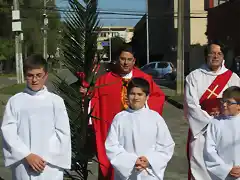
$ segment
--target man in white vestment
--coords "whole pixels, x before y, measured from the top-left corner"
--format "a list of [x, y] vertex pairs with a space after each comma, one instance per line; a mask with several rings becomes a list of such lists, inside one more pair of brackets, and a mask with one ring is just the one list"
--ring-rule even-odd
[[212, 179], [213, 180], [233, 180], [240, 179], [240, 118], [240, 87], [233, 86], [224, 91], [223, 95], [222, 104], [222, 109], [224, 116], [212, 120], [207, 129], [205, 146], [204, 149], [204, 158], [206, 166]]
[[24, 60], [24, 70], [27, 86], [24, 91], [12, 96], [7, 103], [1, 127], [3, 139], [3, 150], [5, 161], [5, 166], [10, 167], [12, 171], [12, 180], [63, 180], [63, 170], [71, 168], [71, 141], [69, 121], [68, 115], [62, 98], [57, 95], [50, 93], [44, 85], [48, 77], [46, 60], [40, 55], [33, 55]]
[[214, 116], [219, 115], [220, 110], [219, 106], [220, 106], [219, 100], [222, 96], [222, 92], [227, 88], [231, 86], [240, 86], [240, 80], [238, 76], [234, 73], [233, 73], [224, 66], [224, 52], [220, 44], [215, 42], [208, 45], [205, 50], [206, 64], [190, 73], [186, 78], [185, 95], [185, 105], [184, 110], [190, 126], [188, 140], [187, 149], [189, 164], [189, 173], [188, 179], [203, 180], [209, 180], [211, 179], [205, 165], [203, 158], [203, 150], [205, 139], [204, 135], [206, 131], [208, 124], [210, 123]]
[[117, 114], [114, 118], [112, 123], [105, 143], [106, 153], [114, 169], [114, 180], [163, 180], [165, 170], [167, 165], [173, 154], [175, 145], [164, 119], [156, 112], [145, 106], [150, 91], [149, 83], [145, 79], [139, 78], [134, 78], [128, 83], [127, 92], [129, 103], [129, 108]]

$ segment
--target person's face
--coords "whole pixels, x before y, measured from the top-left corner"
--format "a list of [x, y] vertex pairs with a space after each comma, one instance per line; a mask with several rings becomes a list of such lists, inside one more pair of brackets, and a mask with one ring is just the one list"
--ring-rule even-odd
[[147, 100], [147, 96], [145, 92], [140, 88], [136, 87], [134, 87], [134, 89], [133, 87], [129, 93], [128, 97], [129, 105], [133, 110], [138, 110], [144, 107]]
[[27, 70], [26, 75], [25, 73], [25, 78], [27, 82], [28, 87], [32, 89], [34, 91], [38, 91], [42, 89], [47, 79], [48, 75], [48, 73], [44, 71], [44, 69], [42, 68], [38, 68], [40, 69], [35, 69]]
[[119, 58], [120, 73], [125, 74], [127, 74], [131, 72], [133, 68], [135, 63], [135, 59], [132, 53], [123, 51], [120, 55]]
[[221, 102], [222, 104], [222, 110], [224, 115], [233, 116], [234, 116], [240, 113], [240, 103], [235, 101], [233, 98], [225, 99], [223, 98]]
[[218, 70], [222, 65], [224, 57], [223, 52], [222, 53], [221, 49], [219, 45], [212, 44], [209, 50], [207, 57], [207, 63], [210, 68], [214, 70]]

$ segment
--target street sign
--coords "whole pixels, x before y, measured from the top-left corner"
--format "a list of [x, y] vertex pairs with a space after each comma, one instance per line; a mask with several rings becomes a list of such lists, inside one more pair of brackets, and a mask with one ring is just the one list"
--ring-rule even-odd
[[105, 41], [101, 42], [101, 44], [104, 48], [104, 46], [109, 46], [109, 42], [108, 41]]

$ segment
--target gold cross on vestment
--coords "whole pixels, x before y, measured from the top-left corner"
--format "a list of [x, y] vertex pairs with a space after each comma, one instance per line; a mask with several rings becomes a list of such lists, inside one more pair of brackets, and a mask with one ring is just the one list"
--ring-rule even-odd
[[216, 85], [212, 91], [209, 89], [206, 90], [210, 92], [210, 93], [208, 97], [206, 98], [208, 99], [213, 95], [215, 95], [217, 97], [218, 96], [215, 92], [218, 87], [218, 85]]

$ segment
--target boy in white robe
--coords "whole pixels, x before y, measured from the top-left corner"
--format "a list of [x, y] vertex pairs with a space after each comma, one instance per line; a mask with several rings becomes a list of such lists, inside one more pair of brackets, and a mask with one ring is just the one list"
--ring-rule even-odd
[[105, 143], [106, 153], [114, 169], [114, 180], [162, 180], [164, 176], [164, 172], [167, 165], [173, 154], [175, 145], [164, 119], [156, 112], [145, 107], [149, 92], [149, 83], [145, 80], [141, 78], [134, 78], [129, 82], [127, 91], [128, 97], [129, 107], [128, 109], [117, 114], [113, 121]]
[[217, 119], [212, 120], [212, 123], [208, 126], [207, 130], [206, 139], [204, 150], [204, 160], [208, 171], [212, 179], [213, 180], [221, 180], [240, 179], [240, 118], [240, 87], [233, 86], [225, 90], [223, 94], [222, 105], [222, 109], [224, 116]]
[[1, 128], [3, 139], [3, 150], [5, 161], [5, 166], [12, 168], [12, 180], [63, 180], [63, 169], [70, 169], [71, 163], [71, 144], [69, 120], [63, 99], [57, 95], [50, 93], [44, 85], [48, 77], [46, 60], [40, 55], [33, 55], [24, 60], [24, 70], [27, 86], [25, 90], [11, 97], [7, 103]]

